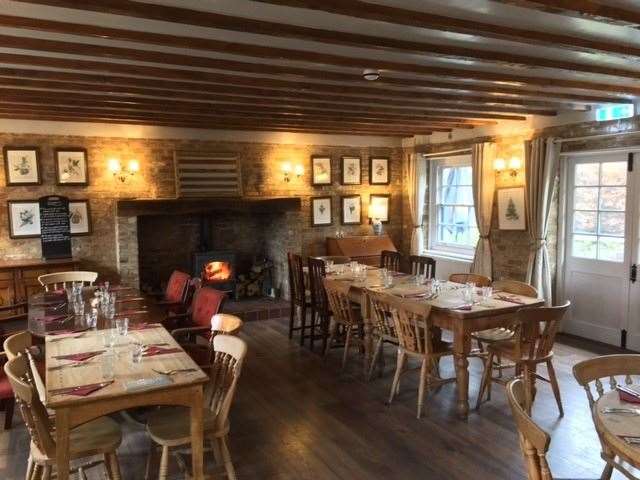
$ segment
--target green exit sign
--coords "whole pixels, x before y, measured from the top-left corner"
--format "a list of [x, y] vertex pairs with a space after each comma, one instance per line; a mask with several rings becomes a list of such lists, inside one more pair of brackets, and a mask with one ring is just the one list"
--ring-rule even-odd
[[627, 118], [634, 116], [634, 104], [621, 104], [619, 105], [612, 105], [599, 108], [596, 109], [596, 120], [599, 121], [613, 120]]

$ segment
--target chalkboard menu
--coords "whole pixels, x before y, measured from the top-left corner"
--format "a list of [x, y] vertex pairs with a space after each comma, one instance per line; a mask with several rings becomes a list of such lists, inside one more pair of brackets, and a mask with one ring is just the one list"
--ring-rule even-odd
[[47, 196], [39, 198], [39, 203], [41, 230], [42, 257], [46, 259], [61, 258], [68, 258], [72, 256], [71, 247], [71, 241], [69, 215], [69, 202], [68, 198], [61, 196]]

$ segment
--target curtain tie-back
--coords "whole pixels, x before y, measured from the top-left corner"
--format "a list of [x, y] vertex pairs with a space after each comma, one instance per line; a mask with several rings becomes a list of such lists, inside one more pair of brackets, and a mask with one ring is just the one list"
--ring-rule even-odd
[[490, 237], [490, 235], [486, 234], [488, 235], [479, 235], [479, 238], [485, 240], [489, 239]]
[[414, 225], [413, 229], [414, 228], [415, 229], [419, 229], [423, 228], [423, 225]]
[[546, 238], [538, 238], [534, 240], [533, 240], [531, 244], [531, 247], [533, 251], [537, 251], [538, 250], [544, 246], [546, 246], [547, 242]]

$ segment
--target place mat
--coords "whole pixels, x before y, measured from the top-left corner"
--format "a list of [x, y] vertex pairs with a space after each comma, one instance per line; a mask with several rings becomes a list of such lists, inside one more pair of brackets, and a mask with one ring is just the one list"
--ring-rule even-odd
[[71, 387], [67, 387], [53, 390], [49, 391], [49, 395], [66, 395], [83, 396], [87, 396], [110, 385], [115, 382], [113, 380], [104, 382]]
[[[638, 408], [636, 404], [625, 402], [620, 399], [617, 391], [607, 392], [597, 403], [595, 407], [598, 411], [599, 418], [609, 432], [615, 435], [623, 437], [627, 436], [634, 437], [640, 436], [640, 416], [628, 414], [602, 414], [601, 411], [605, 408]], [[633, 390], [638, 390], [640, 386], [633, 386]]]
[[424, 285], [418, 285], [404, 284], [402, 285], [396, 285], [391, 288], [387, 289], [386, 293], [402, 297], [408, 297], [422, 295], [426, 295], [430, 293], [431, 289]]
[[147, 348], [143, 354], [144, 357], [147, 357], [175, 353], [179, 353], [183, 351], [181, 348], [166, 348], [158, 346], [151, 346]]
[[94, 351], [62, 355], [52, 357], [58, 360], [68, 360], [80, 362], [80, 361], [84, 361], [99, 355], [105, 352], [105, 350], [97, 350], [99, 351]]
[[131, 331], [135, 331], [151, 329], [163, 327], [161, 326], [163, 325], [155, 323], [149, 324], [142, 323], [140, 324], [129, 325], [128, 330]]

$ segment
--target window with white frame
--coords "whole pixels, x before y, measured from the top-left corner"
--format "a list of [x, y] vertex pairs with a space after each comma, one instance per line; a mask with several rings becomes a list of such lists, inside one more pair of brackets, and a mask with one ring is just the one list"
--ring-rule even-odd
[[470, 155], [464, 155], [430, 160], [429, 196], [430, 200], [429, 245], [430, 250], [439, 251], [463, 255], [473, 256], [479, 236], [475, 215], [472, 188], [472, 171]]

